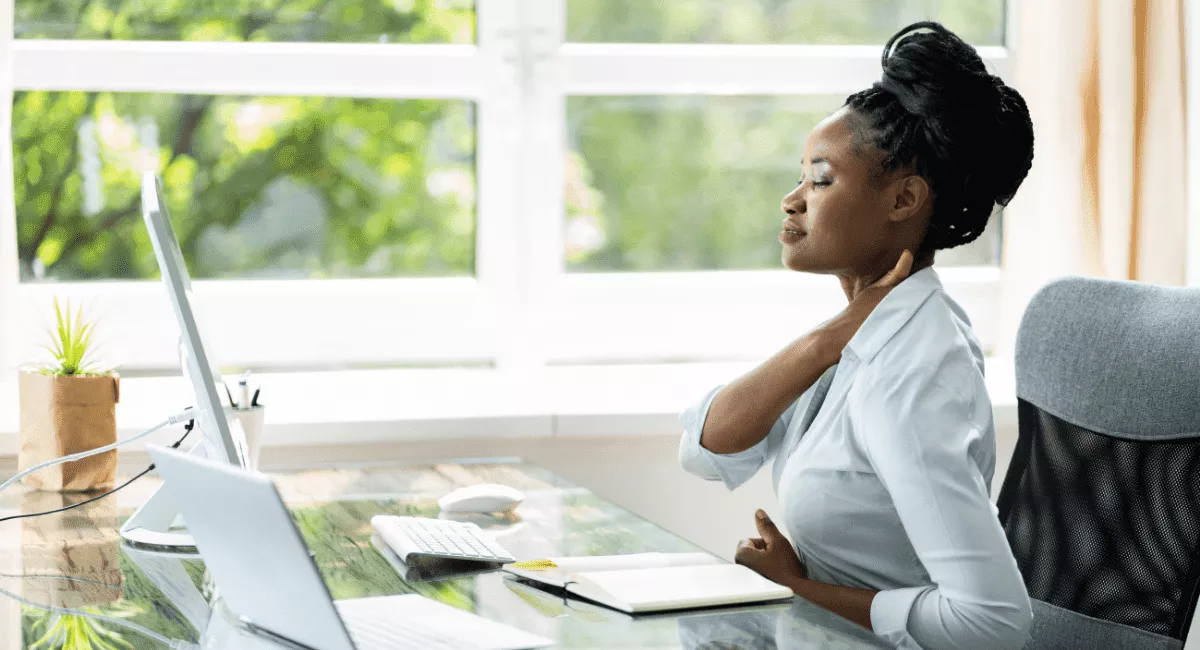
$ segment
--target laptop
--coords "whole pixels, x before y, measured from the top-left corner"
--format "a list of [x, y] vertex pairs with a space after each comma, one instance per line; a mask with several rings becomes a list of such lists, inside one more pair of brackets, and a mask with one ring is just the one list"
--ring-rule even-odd
[[316, 564], [273, 482], [265, 475], [152, 445], [148, 449], [164, 481], [163, 488], [178, 506], [227, 607], [252, 630], [285, 643], [314, 650], [437, 649], [520, 650], [547, 647], [552, 641], [414, 594], [333, 601]]

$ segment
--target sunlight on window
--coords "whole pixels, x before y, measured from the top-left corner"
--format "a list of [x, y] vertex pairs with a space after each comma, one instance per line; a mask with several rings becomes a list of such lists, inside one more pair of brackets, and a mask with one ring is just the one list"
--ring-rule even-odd
[[140, 215], [140, 181], [144, 170], [161, 174], [167, 203], [189, 267], [195, 278], [272, 278], [462, 276], [474, 273], [476, 193], [474, 105], [464, 101], [365, 99], [338, 97], [259, 97], [138, 93], [73, 93], [15, 92], [13, 110], [14, 155], [18, 245], [23, 281], [115, 280], [154, 277], [157, 267]]
[[298, 106], [276, 101], [255, 101], [229, 107], [232, 114], [228, 124], [227, 138], [237, 149], [239, 153], [244, 154], [257, 150], [264, 150], [274, 146], [277, 142], [275, 127], [288, 120], [293, 119], [298, 112]]
[[49, 39], [262, 42], [471, 43], [475, 41], [475, 0], [263, 0], [232, 2], [221, 0], [110, 0], [104, 1], [14, 0], [14, 36], [19, 39]]

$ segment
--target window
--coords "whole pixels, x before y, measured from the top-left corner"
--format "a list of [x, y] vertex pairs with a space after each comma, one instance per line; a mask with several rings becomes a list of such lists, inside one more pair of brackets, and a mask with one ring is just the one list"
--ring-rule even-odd
[[[779, 200], [794, 183], [801, 165], [803, 138], [815, 124], [842, 105], [845, 95], [729, 96], [676, 95], [672, 96], [632, 96], [572, 97], [567, 99], [568, 149], [565, 188], [564, 254], [568, 271], [627, 271], [779, 269]], [[994, 221], [984, 235], [966, 246], [939, 253], [939, 265], [998, 265], [998, 230]]]
[[686, 0], [664, 1], [624, 0], [568, 0], [567, 40], [579, 42], [756, 44], [804, 44], [837, 45], [882, 44], [901, 26], [922, 20], [936, 20], [945, 24], [973, 45], [1003, 45], [1005, 0]]
[[141, 170], [148, 165], [161, 169], [168, 208], [193, 278], [320, 278], [473, 275], [474, 254], [474, 131], [471, 104], [463, 101], [62, 92], [18, 92], [14, 99], [14, 156], [18, 242], [22, 282], [155, 278], [158, 266], [140, 212]]
[[[778, 201], [795, 182], [804, 134], [821, 118], [878, 77], [879, 47], [898, 25], [928, 17], [941, 20], [979, 46], [986, 61], [1002, 76], [1009, 68], [1004, 0], [487, 0], [284, 0], [232, 14], [220, 3], [16, 0], [12, 118], [15, 221], [17, 264], [0, 279], [19, 336], [7, 352], [9, 363], [30, 360], [52, 296], [72, 297], [99, 312], [105, 356], [132, 370], [176, 367], [173, 323], [139, 210], [138, 175], [147, 168], [161, 174], [216, 357], [229, 367], [288, 368], [446, 364], [517, 366], [578, 362], [729, 359], [766, 354], [841, 308], [836, 284], [779, 270]], [[964, 300], [986, 343], [998, 274], [1000, 219], [976, 243], [938, 255], [944, 281]]]
[[94, 2], [73, 2], [65, 0], [15, 0], [14, 33], [20, 39], [182, 41], [312, 42], [385, 43], [449, 43], [470, 44], [474, 42], [474, 9], [472, 0], [411, 0], [392, 2], [353, 0], [285, 0], [281, 2], [225, 3], [214, 0], [163, 2], [139, 2], [132, 0], [102, 0]]

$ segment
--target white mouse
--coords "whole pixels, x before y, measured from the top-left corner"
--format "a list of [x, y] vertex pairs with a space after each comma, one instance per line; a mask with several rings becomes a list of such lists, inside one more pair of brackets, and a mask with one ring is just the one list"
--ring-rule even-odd
[[508, 512], [514, 509], [525, 500], [525, 496], [521, 491], [511, 487], [495, 484], [478, 484], [458, 489], [447, 494], [437, 501], [443, 512], [480, 513]]

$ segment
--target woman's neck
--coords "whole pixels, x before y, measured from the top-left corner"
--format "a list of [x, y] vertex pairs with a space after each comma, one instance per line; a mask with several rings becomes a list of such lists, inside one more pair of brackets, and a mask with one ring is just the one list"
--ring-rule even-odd
[[[877, 282], [894, 268], [895, 261], [882, 264], [870, 272], [861, 274], [838, 276], [840, 282], [849, 303], [859, 292]], [[909, 276], [933, 265], [934, 259], [933, 252], [927, 252], [914, 261]], [[895, 256], [893, 260], [899, 257]], [[886, 268], [882, 267], [887, 264]]]

